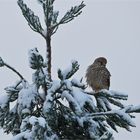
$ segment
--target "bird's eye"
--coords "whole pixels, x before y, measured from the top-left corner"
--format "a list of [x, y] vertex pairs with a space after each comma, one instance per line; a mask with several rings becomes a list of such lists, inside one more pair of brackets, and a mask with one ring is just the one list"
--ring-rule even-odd
[[100, 62], [101, 65], [103, 65], [103, 62]]

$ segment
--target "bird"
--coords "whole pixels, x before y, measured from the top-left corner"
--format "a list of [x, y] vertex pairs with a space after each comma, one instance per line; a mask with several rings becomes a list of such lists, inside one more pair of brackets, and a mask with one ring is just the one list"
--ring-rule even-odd
[[86, 75], [86, 81], [88, 85], [92, 88], [92, 90], [96, 93], [103, 89], [109, 90], [110, 84], [110, 79], [111, 75], [108, 69], [106, 68], [107, 60], [105, 57], [99, 57], [97, 58], [96, 58], [94, 62], [87, 68]]

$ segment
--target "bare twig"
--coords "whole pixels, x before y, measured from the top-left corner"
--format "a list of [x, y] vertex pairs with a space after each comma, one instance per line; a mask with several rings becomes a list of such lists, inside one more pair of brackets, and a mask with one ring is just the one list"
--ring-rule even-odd
[[9, 65], [5, 63], [4, 62], [4, 66], [5, 66], [14, 72], [23, 80], [25, 80], [23, 76], [15, 69]]

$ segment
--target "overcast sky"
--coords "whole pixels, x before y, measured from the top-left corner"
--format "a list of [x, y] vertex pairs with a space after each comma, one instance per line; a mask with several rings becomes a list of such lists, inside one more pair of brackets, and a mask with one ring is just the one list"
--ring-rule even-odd
[[[70, 23], [59, 28], [57, 33], [53, 37], [52, 42], [53, 60], [52, 64], [53, 76], [54, 79], [56, 77], [57, 69], [62, 68], [69, 66], [70, 62], [74, 59], [78, 60], [81, 66], [75, 77], [79, 78], [84, 77], [86, 69], [94, 60], [96, 57], [103, 56], [108, 59], [108, 64], [107, 66], [112, 75], [111, 80], [111, 89], [121, 91], [126, 93], [129, 95], [129, 99], [125, 104], [133, 104], [137, 105], [140, 104], [140, 89], [139, 91], [140, 83], [140, 0], [85, 0], [86, 6], [83, 10], [83, 13], [76, 19]], [[28, 66], [28, 50], [32, 48], [37, 47], [40, 52], [44, 55], [45, 49], [45, 42], [40, 35], [31, 31], [22, 15], [20, 10], [16, 3], [16, 0], [0, 0], [0, 56], [8, 63], [12, 65], [22, 73], [25, 77], [31, 81], [31, 77], [32, 71]], [[138, 114], [135, 120], [137, 127], [133, 129], [131, 133], [125, 130], [121, 129], [118, 134], [114, 133], [116, 140], [139, 140], [140, 138], [139, 132], [140, 128], [140, 114]], [[7, 85], [15, 82], [18, 77], [14, 74], [5, 68], [0, 68], [0, 93], [4, 92], [3, 88]], [[81, 0], [59, 0], [56, 4], [56, 9], [60, 10], [62, 16], [66, 10], [73, 5], [78, 4]], [[25, 0], [28, 1], [30, 7], [40, 16], [43, 22], [43, 18], [41, 8], [35, 0]], [[10, 136], [6, 136], [1, 131], [0, 136], [1, 139], [10, 140]]]

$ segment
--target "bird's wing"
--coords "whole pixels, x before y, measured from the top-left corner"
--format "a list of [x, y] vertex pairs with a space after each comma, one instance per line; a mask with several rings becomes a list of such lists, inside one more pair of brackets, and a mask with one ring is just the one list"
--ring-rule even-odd
[[101, 68], [100, 72], [101, 76], [100, 76], [102, 84], [106, 87], [107, 87], [108, 90], [110, 86], [110, 78], [111, 74], [110, 73], [106, 67], [103, 68]]

